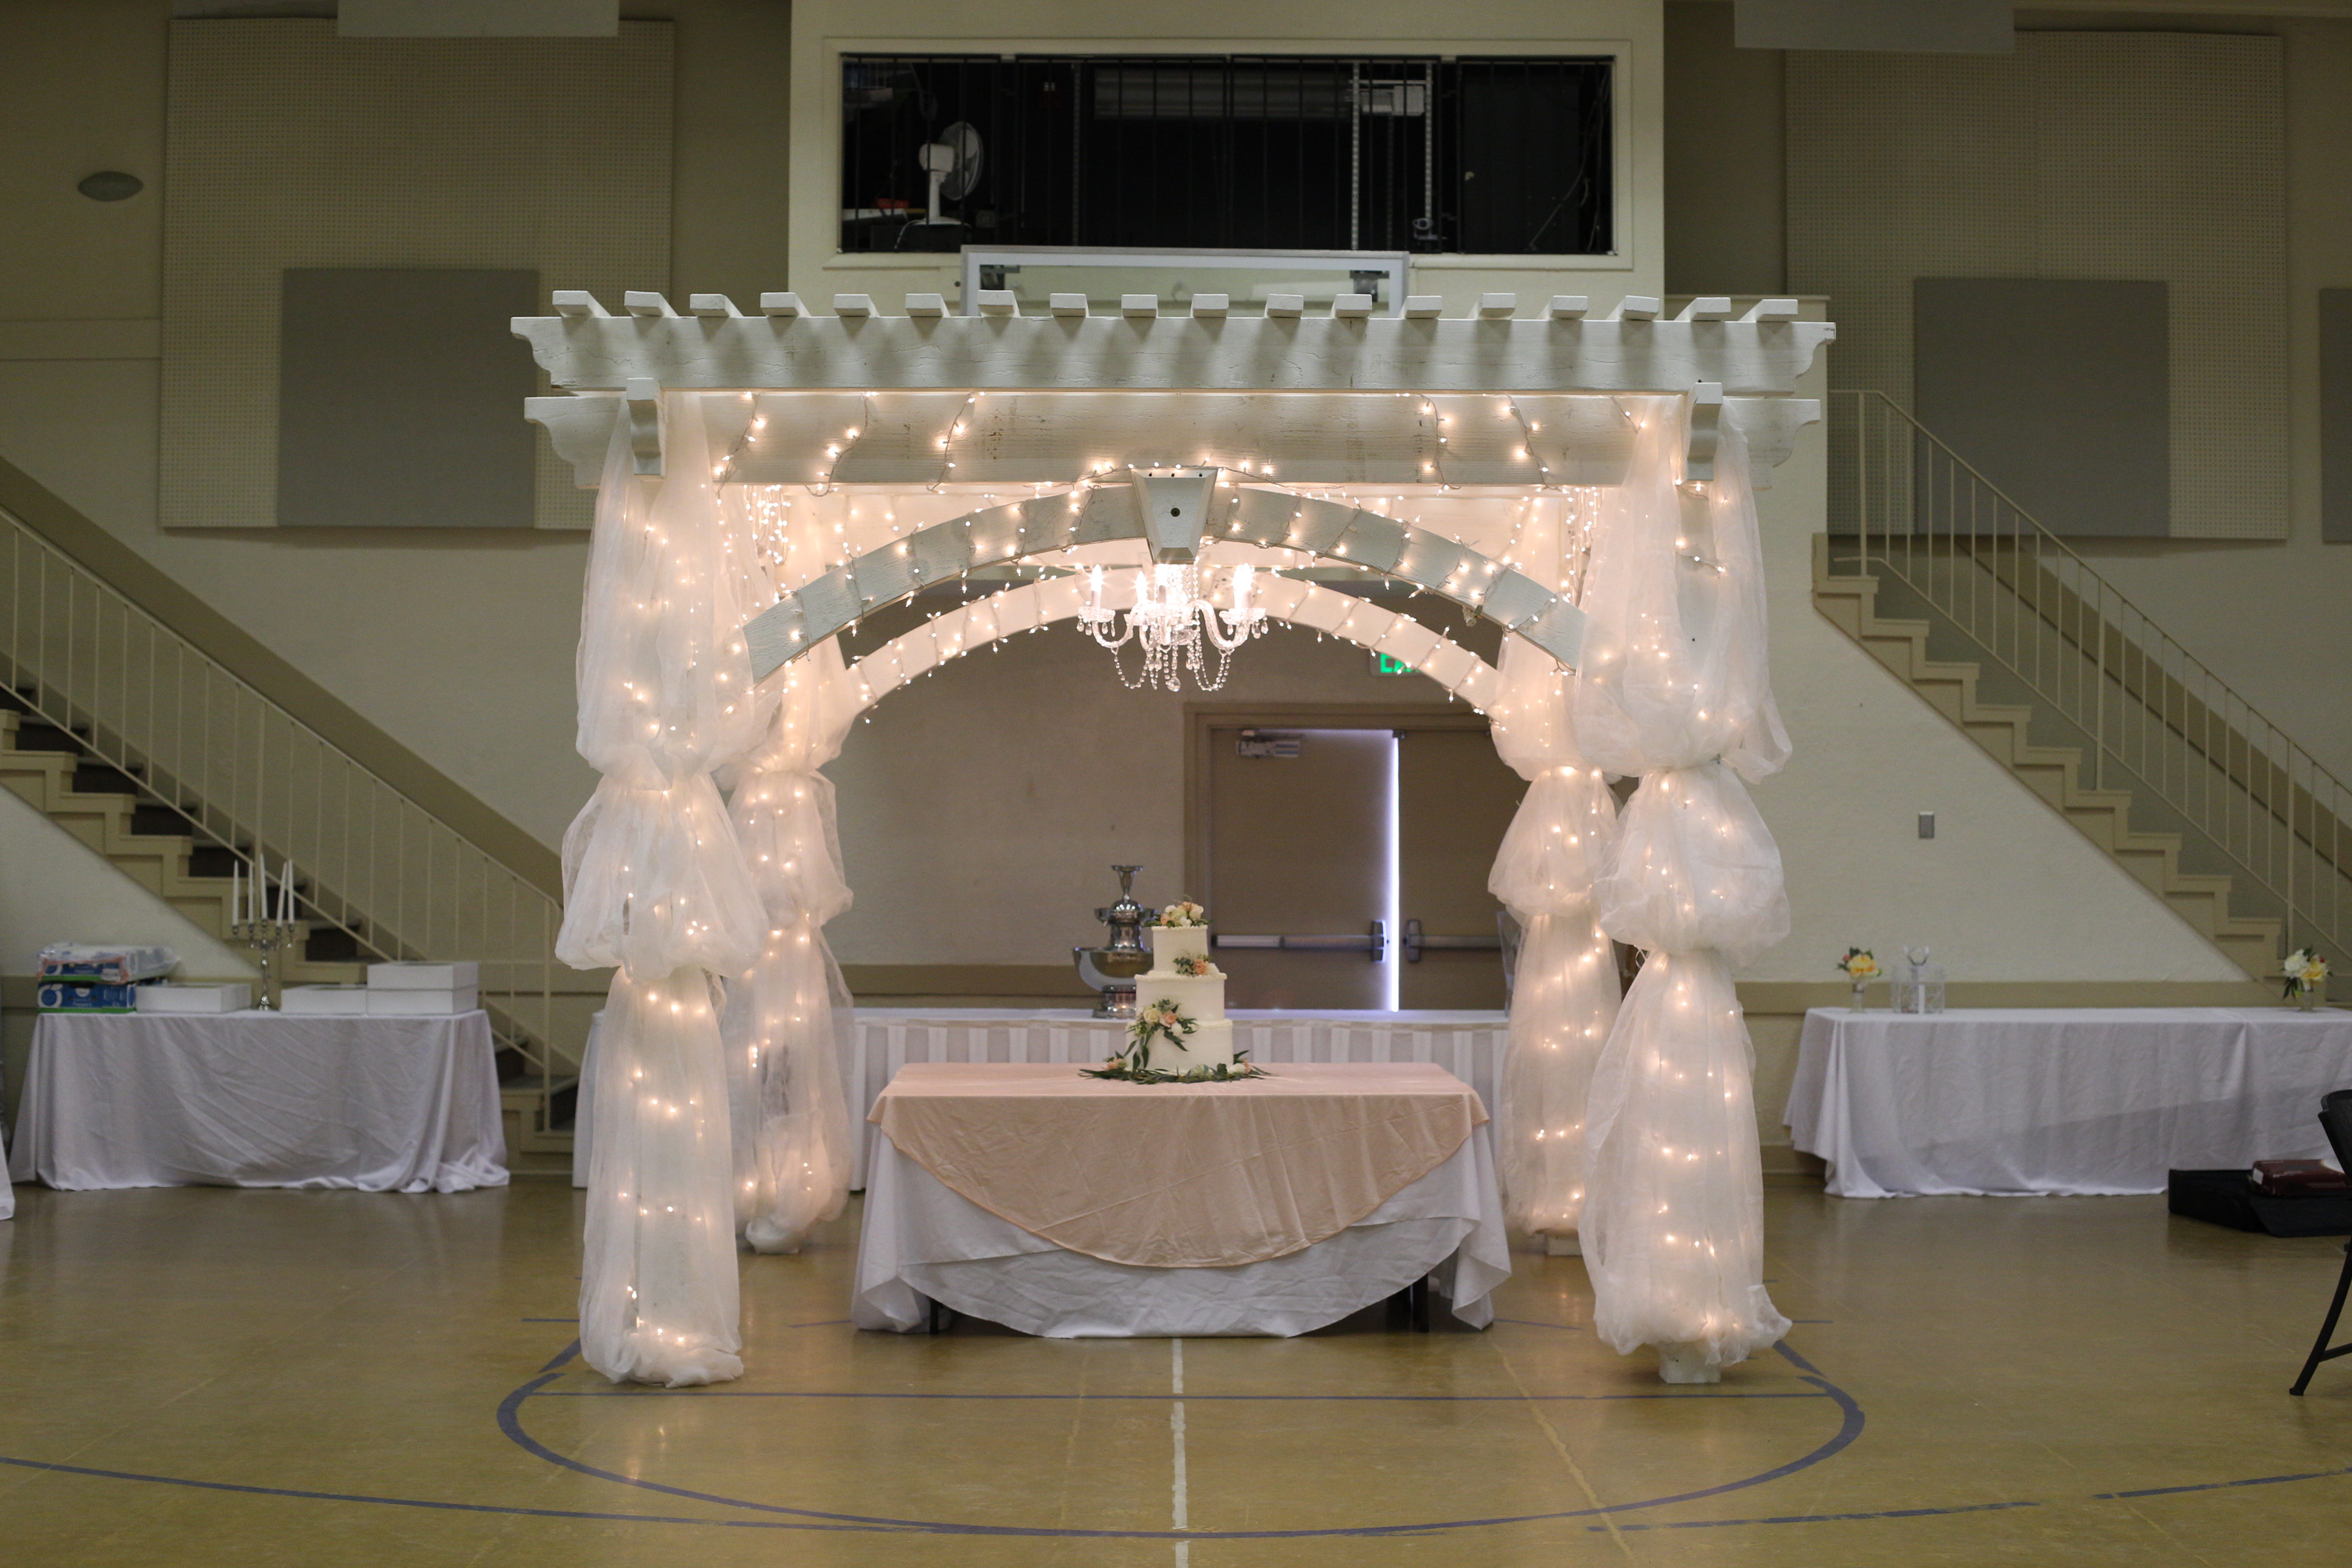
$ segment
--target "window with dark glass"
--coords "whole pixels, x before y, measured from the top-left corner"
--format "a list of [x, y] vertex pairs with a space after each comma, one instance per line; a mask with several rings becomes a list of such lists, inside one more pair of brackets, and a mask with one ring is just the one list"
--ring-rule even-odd
[[965, 245], [1181, 247], [1214, 249], [1375, 249], [1578, 257], [1612, 252], [1611, 71], [1608, 58], [1507, 57], [1486, 58], [855, 55], [843, 58], [842, 250], [954, 250]]

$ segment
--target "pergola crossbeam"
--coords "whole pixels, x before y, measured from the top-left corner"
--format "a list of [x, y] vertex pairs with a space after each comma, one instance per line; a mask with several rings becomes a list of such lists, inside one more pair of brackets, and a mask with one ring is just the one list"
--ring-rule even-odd
[[[755, 679], [761, 679], [877, 610], [976, 569], [1102, 542], [1144, 541], [1159, 559], [1185, 560], [1207, 541], [1223, 539], [1301, 552], [1409, 580], [1524, 637], [1569, 667], [1576, 663], [1582, 637], [1582, 614], [1538, 583], [1443, 536], [1372, 511], [1266, 489], [1234, 489], [1208, 476], [1130, 473], [1116, 482], [983, 509], [936, 524], [866, 552], [784, 595], [744, 626]], [[1181, 497], [1199, 497], [1203, 513], [1198, 531], [1163, 531], [1149, 515]]]

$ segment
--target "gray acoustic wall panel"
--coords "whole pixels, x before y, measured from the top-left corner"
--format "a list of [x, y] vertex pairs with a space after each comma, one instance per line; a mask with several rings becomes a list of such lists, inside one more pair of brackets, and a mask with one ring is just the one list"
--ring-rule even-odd
[[279, 331], [278, 523], [289, 527], [528, 528], [533, 526], [535, 447], [520, 405], [538, 389], [529, 347], [510, 334], [509, 320], [536, 310], [538, 274], [523, 269], [289, 268], [283, 274]]
[[2330, 289], [2319, 290], [2321, 404], [2320, 411], [2322, 539], [2326, 542], [2352, 543], [2352, 289]]
[[2170, 532], [2168, 289], [2163, 282], [2010, 279], [1920, 279], [1914, 285], [1914, 368], [1919, 420], [2038, 521], [2057, 532], [2091, 536], [2163, 536]]

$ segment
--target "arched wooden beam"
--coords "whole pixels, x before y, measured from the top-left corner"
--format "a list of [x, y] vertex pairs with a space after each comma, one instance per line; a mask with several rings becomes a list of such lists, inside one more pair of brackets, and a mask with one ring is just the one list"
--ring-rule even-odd
[[[1082, 545], [1126, 540], [1149, 540], [1158, 560], [1190, 560], [1195, 548], [1222, 539], [1286, 550], [1385, 574], [1454, 601], [1532, 642], [1571, 668], [1579, 658], [1584, 619], [1578, 610], [1534, 580], [1433, 531], [1360, 509], [1268, 489], [1238, 489], [1218, 480], [1138, 474], [1086, 489], [988, 508], [927, 528], [866, 553], [786, 595], [744, 626], [755, 679], [763, 679], [866, 615], [974, 569]], [[1204, 496], [1205, 505], [1170, 526], [1171, 486]]]
[[[946, 661], [1005, 637], [1076, 617], [1087, 590], [1076, 577], [1060, 577], [999, 591], [931, 617], [860, 659], [846, 670], [861, 710]], [[1274, 619], [1315, 629], [1367, 648], [1392, 655], [1473, 707], [1485, 710], [1499, 690], [1499, 672], [1476, 655], [1409, 616], [1331, 587], [1276, 576], [1263, 583], [1259, 600]]]

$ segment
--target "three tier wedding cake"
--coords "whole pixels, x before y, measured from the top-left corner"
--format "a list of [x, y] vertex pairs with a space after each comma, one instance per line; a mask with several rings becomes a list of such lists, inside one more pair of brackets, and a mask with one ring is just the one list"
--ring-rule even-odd
[[1167, 906], [1145, 930], [1154, 960], [1152, 968], [1136, 978], [1138, 1016], [1129, 1028], [1128, 1047], [1094, 1075], [1145, 1081], [1211, 1081], [1263, 1075], [1238, 1057], [1233, 1047], [1233, 1026], [1225, 1012], [1226, 976], [1210, 962], [1206, 911], [1196, 903], [1182, 901]]

